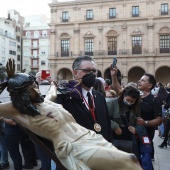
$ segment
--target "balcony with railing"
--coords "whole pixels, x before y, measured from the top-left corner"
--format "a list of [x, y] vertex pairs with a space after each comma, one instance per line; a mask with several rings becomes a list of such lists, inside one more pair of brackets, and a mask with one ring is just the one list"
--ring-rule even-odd
[[132, 54], [142, 54], [142, 49], [140, 48], [133, 48], [132, 50]]
[[39, 39], [42, 38], [40, 39], [44, 38], [42, 39], [49, 38], [49, 35], [42, 35], [36, 36], [32, 35], [30, 36], [23, 36], [23, 39]]
[[39, 57], [40, 56], [35, 56], [33, 55], [29, 58], [32, 59], [38, 59]]
[[160, 54], [170, 53], [170, 48], [160, 48]]
[[32, 45], [31, 44], [30, 49], [39, 49], [41, 47], [38, 45]]
[[62, 23], [66, 22], [70, 22], [70, 17], [66, 18], [60, 17], [60, 22]]
[[80, 51], [80, 55], [84, 55], [97, 56], [106, 56], [117, 55], [117, 51], [113, 51], [101, 50], [95, 50], [94, 52], [90, 52]]
[[116, 19], [118, 16], [117, 12], [116, 15], [110, 15], [108, 12], [107, 17], [107, 19]]
[[73, 56], [73, 52], [71, 51], [68, 51], [64, 52], [58, 52], [56, 53], [56, 57], [72, 57]]
[[33, 66], [33, 64], [29, 67], [32, 69], [39, 69], [39, 65], [38, 64], [36, 65], [34, 64]]
[[169, 11], [162, 11], [160, 8], [159, 13], [160, 16], [165, 16], [170, 14], [170, 9], [167, 10]]
[[140, 13], [133, 13], [131, 10], [130, 12], [130, 17], [134, 18], [139, 17], [141, 17], [141, 11], [138, 12]]
[[85, 15], [84, 16], [84, 20], [87, 21], [94, 20], [94, 15], [89, 15], [91, 16]]
[[[165, 56], [170, 55], [170, 48], [163, 49], [157, 48], [153, 49], [152, 53], [151, 51], [150, 53], [149, 50], [144, 48], [145, 49], [119, 49], [114, 51], [106, 50], [95, 50], [92, 52], [79, 51], [79, 56], [87, 55], [95, 57], [113, 57], [117, 56], [128, 57], [138, 56], [140, 57], [149, 55], [156, 56]], [[56, 57], [75, 57], [74, 53], [71, 51], [63, 53], [60, 52], [57, 52], [55, 56]]]

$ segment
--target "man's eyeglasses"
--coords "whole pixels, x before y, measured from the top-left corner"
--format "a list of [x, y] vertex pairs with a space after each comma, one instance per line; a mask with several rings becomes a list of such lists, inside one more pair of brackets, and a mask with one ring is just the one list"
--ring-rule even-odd
[[97, 73], [97, 69], [75, 69], [77, 70], [81, 70], [85, 73], [87, 74], [91, 73], [96, 74]]

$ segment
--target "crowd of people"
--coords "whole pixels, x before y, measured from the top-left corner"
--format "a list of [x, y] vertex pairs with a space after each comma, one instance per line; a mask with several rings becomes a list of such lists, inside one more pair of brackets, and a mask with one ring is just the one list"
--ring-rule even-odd
[[[16, 115], [11, 116], [10, 112], [13, 108], [6, 110], [7, 117], [1, 117], [1, 122], [5, 123], [5, 128], [8, 128], [7, 132], [3, 131], [1, 133], [0, 148], [6, 148], [6, 153], [7, 157], [3, 156], [3, 150], [1, 149], [1, 170], [9, 166], [7, 149], [13, 161], [15, 170], [32, 169], [36, 164], [37, 156], [41, 161], [41, 170], [59, 170], [60, 168], [47, 154], [43, 152], [41, 147], [31, 141], [30, 137], [25, 134], [17, 125], [17, 123], [27, 127], [36, 134], [43, 137], [43, 142], [55, 151], [63, 165], [68, 169], [79, 167], [78, 169], [94, 169], [99, 166], [106, 170], [105, 164], [108, 163], [108, 170], [114, 167], [118, 169], [123, 166], [128, 167], [130, 162], [125, 161], [131, 158], [127, 157], [133, 152], [142, 168], [142, 163], [140, 159], [140, 144], [138, 139], [140, 135], [137, 130], [137, 126], [141, 126], [145, 129], [151, 143], [152, 149], [150, 156], [154, 161], [154, 148], [153, 139], [155, 134], [155, 130], [159, 125], [160, 137], [165, 136], [164, 140], [158, 147], [162, 148], [167, 146], [170, 122], [170, 118], [164, 117], [164, 112], [170, 108], [170, 100], [169, 89], [160, 83], [156, 84], [156, 80], [152, 74], [146, 73], [141, 77], [137, 84], [135, 82], [131, 82], [122, 87], [119, 80], [117, 67], [110, 66], [111, 79], [103, 79], [101, 75], [97, 77], [98, 73], [97, 66], [92, 57], [88, 56], [80, 56], [75, 59], [72, 66], [74, 80], [70, 80], [64, 81], [57, 86], [57, 97], [51, 102], [44, 100], [45, 106], [49, 112], [55, 112], [60, 116], [49, 115], [55, 119], [55, 123], [50, 119], [47, 127], [55, 126], [59, 129], [56, 136], [52, 137], [44, 131], [44, 135], [42, 128], [32, 125], [32, 126], [23, 121], [22, 115], [20, 119]], [[62, 146], [54, 146], [59, 140], [57, 135], [61, 133], [60, 140], [67, 140], [73, 145], [73, 149], [71, 156], [67, 155], [67, 159], [60, 158], [62, 154], [66, 154], [68, 148], [67, 144], [63, 144], [65, 149], [64, 153], [60, 153], [55, 149]], [[37, 114], [45, 114], [39, 104], [34, 103], [43, 103], [43, 101], [35, 99], [30, 101], [33, 103], [31, 109], [38, 109]], [[17, 98], [19, 105], [12, 100], [13, 105], [20, 112], [27, 112], [19, 108], [24, 106], [19, 98]], [[12, 88], [17, 85], [11, 81], [11, 87], [8, 86], [8, 90], [12, 96], [15, 92]], [[25, 163], [25, 165], [22, 165], [22, 160], [19, 149], [19, 143], [21, 143], [21, 147]], [[115, 158], [117, 158], [115, 162], [107, 155], [108, 148]], [[59, 127], [57, 123], [61, 119], [65, 124]], [[34, 115], [31, 119], [28, 115], [29, 120], [35, 119], [39, 125], [40, 123], [36, 119], [37, 115]], [[136, 163], [133, 168], [140, 169], [140, 166]], [[161, 134], [160, 126], [164, 128], [164, 134]], [[29, 149], [30, 155], [26, 154], [25, 149]], [[35, 80], [28, 80], [29, 84], [34, 83]], [[13, 81], [18, 78], [14, 74]], [[24, 86], [23, 90], [27, 90], [28, 86]], [[67, 113], [71, 113], [72, 117], [68, 117]], [[39, 81], [41, 75], [38, 75], [37, 82]], [[67, 138], [63, 135], [68, 131]], [[34, 98], [38, 96], [32, 95], [30, 99]], [[98, 145], [103, 145], [99, 150]], [[18, 113], [15, 109], [14, 111], [18, 116]], [[17, 94], [19, 88], [16, 87]], [[0, 105], [0, 115], [2, 113]], [[59, 115], [62, 113], [67, 116]], [[54, 108], [58, 108], [57, 112]], [[74, 159], [70, 157], [74, 155]], [[25, 82], [25, 77], [22, 78]], [[78, 131], [79, 135], [75, 132]], [[91, 158], [88, 157], [92, 154]], [[51, 105], [52, 111], [50, 109]], [[82, 160], [83, 162], [77, 160]]]

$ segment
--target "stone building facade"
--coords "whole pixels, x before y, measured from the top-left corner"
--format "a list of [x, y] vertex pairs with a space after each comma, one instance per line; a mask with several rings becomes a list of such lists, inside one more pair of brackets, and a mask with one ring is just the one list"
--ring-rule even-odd
[[80, 0], [59, 2], [56, 0], [52, 0], [52, 4], [49, 4], [51, 11], [50, 32], [50, 49], [49, 66], [53, 78], [59, 81], [63, 79], [72, 79], [72, 63], [75, 58], [80, 55], [92, 55], [98, 66], [98, 70], [100, 70], [104, 78], [110, 78], [109, 68], [114, 57], [117, 57], [118, 61], [117, 65], [122, 76], [122, 83], [125, 84], [128, 82], [132, 81], [136, 82], [145, 71], [155, 75], [157, 80], [164, 83], [170, 82], [170, 22], [170, 12], [169, 8], [170, 4], [170, 0]]

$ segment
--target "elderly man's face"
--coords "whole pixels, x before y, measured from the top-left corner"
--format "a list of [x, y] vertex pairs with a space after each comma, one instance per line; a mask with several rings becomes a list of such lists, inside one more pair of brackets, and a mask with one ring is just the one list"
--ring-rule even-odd
[[82, 61], [80, 65], [80, 67], [73, 71], [73, 72], [75, 79], [79, 79], [80, 83], [81, 82], [81, 78], [85, 75], [91, 73], [91, 72], [96, 75], [97, 74], [97, 70], [96, 65], [93, 61]]

